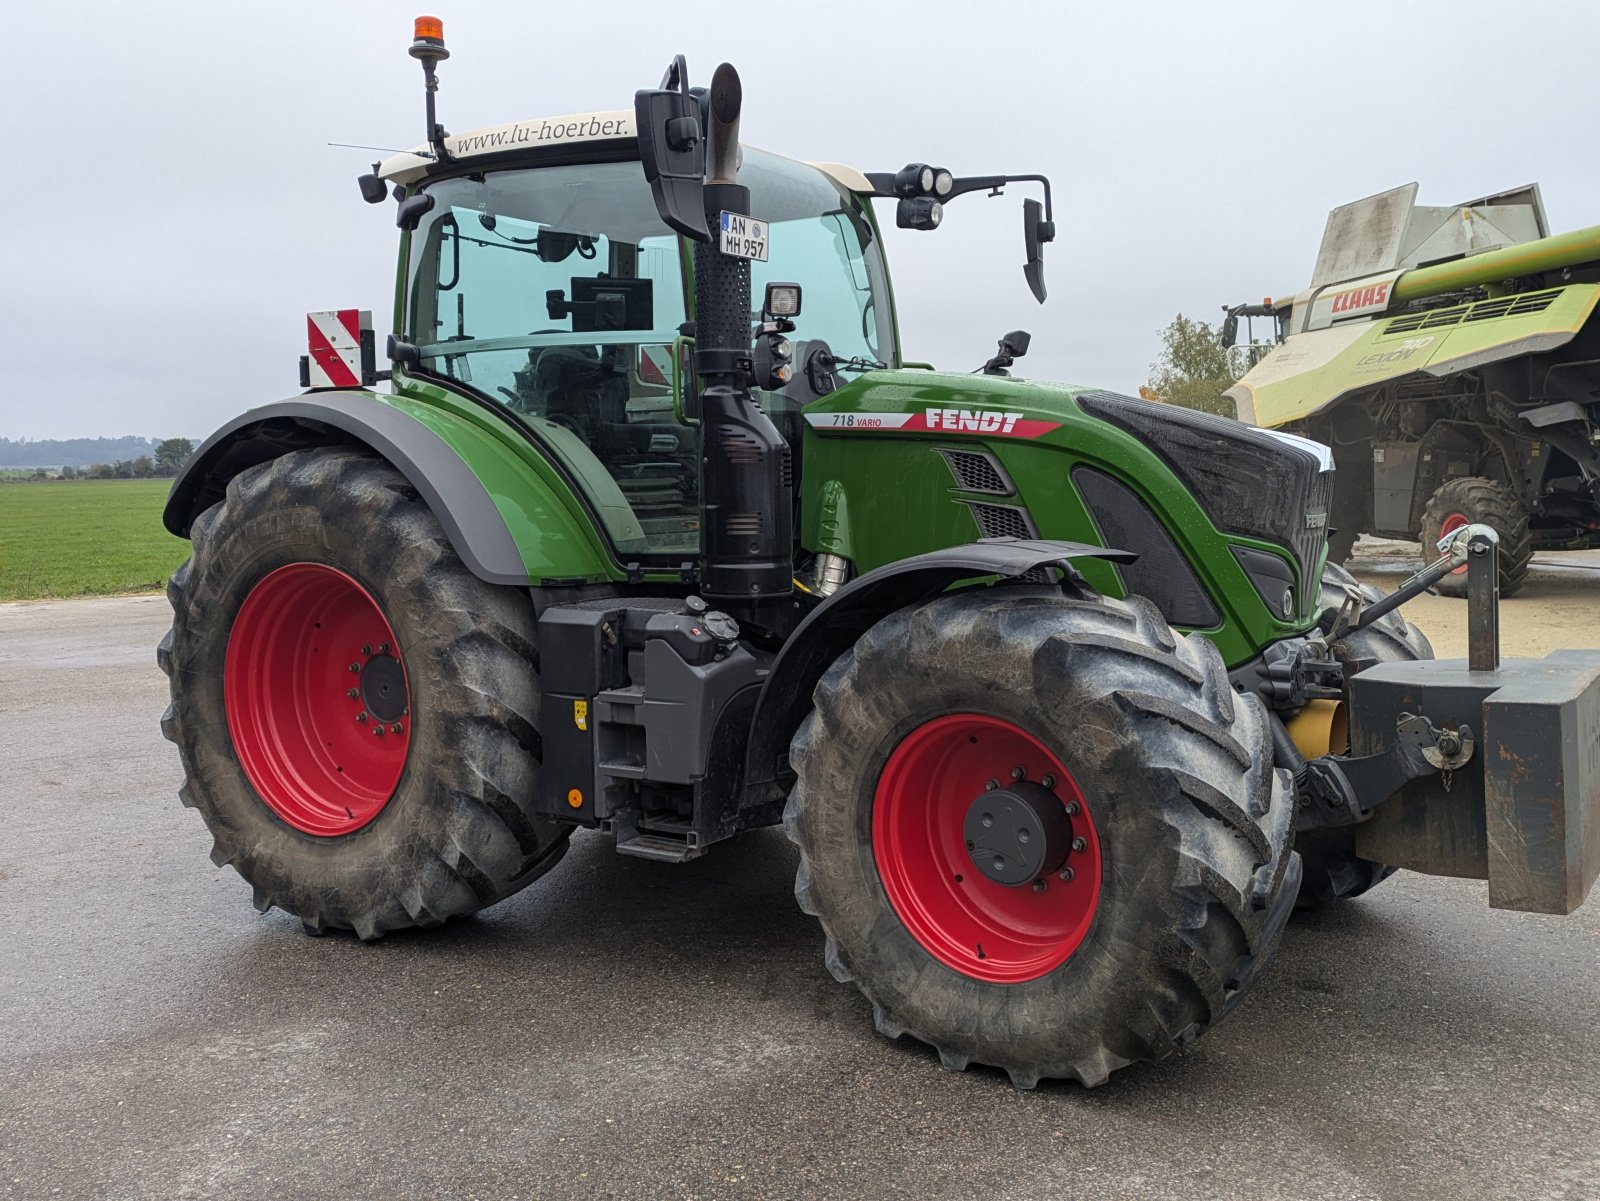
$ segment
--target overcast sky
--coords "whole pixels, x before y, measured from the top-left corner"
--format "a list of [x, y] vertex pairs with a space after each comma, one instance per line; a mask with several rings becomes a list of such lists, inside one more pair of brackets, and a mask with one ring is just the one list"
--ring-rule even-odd
[[[441, 69], [440, 117], [452, 132], [528, 117], [627, 107], [636, 88], [655, 84], [672, 52], [686, 52], [696, 82], [726, 57], [745, 80], [744, 139], [779, 153], [882, 170], [923, 159], [963, 173], [1044, 172], [1054, 180], [1059, 237], [1047, 254], [1050, 301], [1036, 307], [1021, 276], [1020, 193], [958, 200], [936, 233], [888, 233], [906, 357], [970, 370], [1011, 327], [1034, 333], [1025, 374], [1132, 390], [1147, 377], [1160, 329], [1178, 311], [1212, 320], [1221, 305], [1299, 289], [1307, 282], [1328, 208], [1415, 179], [1424, 203], [1445, 204], [1538, 179], [1556, 231], [1600, 222], [1600, 157], [1592, 152], [1597, 86], [1582, 64], [1600, 42], [1600, 6], [1589, 0], [1507, 3], [998, 3], [529, 3], [525, 0], [442, 0], [450, 60]], [[369, 307], [387, 330], [396, 240], [391, 208], [364, 205], [354, 180], [374, 156], [326, 142], [411, 146], [423, 135], [420, 71], [408, 55], [411, 8], [376, 0], [176, 3], [19, 0], [7, 6], [5, 223], [10, 233], [0, 311], [7, 361], [0, 373], [0, 436], [203, 435], [238, 411], [295, 393], [307, 309]]]

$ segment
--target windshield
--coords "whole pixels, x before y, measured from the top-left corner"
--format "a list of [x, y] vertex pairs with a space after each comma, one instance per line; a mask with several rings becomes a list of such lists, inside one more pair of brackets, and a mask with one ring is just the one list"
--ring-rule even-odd
[[[594, 504], [619, 554], [683, 554], [699, 551], [698, 431], [678, 421], [673, 404], [673, 341], [688, 318], [687, 275], [679, 239], [660, 222], [638, 161], [500, 171], [439, 181], [427, 189], [436, 202], [412, 240], [409, 339], [418, 346], [421, 368], [457, 380], [518, 414], [562, 461]], [[816, 169], [748, 149], [739, 178], [752, 189], [752, 215], [770, 222], [770, 262], [752, 264], [752, 305], [758, 309], [768, 280], [801, 283], [805, 300], [794, 337], [799, 355], [819, 340], [837, 357], [894, 362], [895, 350], [883, 266], [873, 229], [857, 204]], [[792, 416], [811, 397], [792, 384], [787, 392], [762, 397], [770, 412]]]

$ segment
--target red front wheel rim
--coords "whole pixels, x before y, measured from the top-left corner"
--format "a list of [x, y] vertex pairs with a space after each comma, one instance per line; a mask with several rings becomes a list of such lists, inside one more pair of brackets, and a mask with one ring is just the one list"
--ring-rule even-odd
[[[1455, 512], [1446, 516], [1441, 524], [1439, 537], [1441, 541], [1449, 535], [1470, 524], [1468, 517], [1460, 512]], [[1450, 574], [1459, 575], [1467, 571], [1467, 565], [1463, 565], [1453, 570]]]
[[[893, 750], [880, 776], [874, 799], [872, 826], [874, 858], [884, 889], [901, 922], [926, 951], [946, 966], [972, 978], [997, 983], [1020, 983], [1053, 972], [1079, 948], [1091, 928], [1099, 897], [1102, 873], [1101, 849], [1088, 804], [1072, 775], [1039, 740], [1008, 721], [977, 714], [954, 714], [934, 719], [912, 730]], [[976, 867], [967, 835], [969, 816], [981, 812], [980, 799], [1015, 782], [1048, 790], [1067, 816], [1069, 847], [1062, 862], [1021, 886], [998, 883]]]
[[351, 833], [372, 821], [392, 797], [404, 769], [411, 733], [410, 697], [398, 640], [376, 599], [349, 574], [323, 564], [293, 563], [271, 572], [255, 585], [240, 608], [231, 629], [224, 669], [224, 701], [229, 730], [240, 765], [260, 798], [287, 824], [307, 834], [330, 837]]

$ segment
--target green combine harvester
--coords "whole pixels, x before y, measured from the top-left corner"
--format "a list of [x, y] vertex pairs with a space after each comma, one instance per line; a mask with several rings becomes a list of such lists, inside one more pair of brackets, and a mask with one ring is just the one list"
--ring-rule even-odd
[[[1243, 422], [1313, 437], [1333, 448], [1341, 480], [1330, 518], [1332, 557], [1342, 563], [1360, 533], [1420, 541], [1432, 557], [1441, 538], [1475, 522], [1498, 532], [1502, 595], [1521, 587], [1534, 551], [1600, 547], [1600, 226], [1551, 237], [1537, 184], [1445, 208], [1416, 206], [1414, 183], [1336, 209], [1330, 214], [1310, 287], [1294, 296], [1227, 309], [1223, 342], [1235, 345], [1240, 319], [1266, 321], [1269, 337], [1251, 341], [1252, 368], [1229, 393]], [[1443, 579], [1440, 592], [1465, 596], [1465, 577]]]
[[[1493, 530], [1474, 524], [1450, 538], [1443, 562], [1382, 600], [1325, 562], [1333, 460], [1318, 443], [1104, 392], [1011, 379], [1027, 335], [1011, 333], [978, 372], [939, 372], [905, 361], [874, 203], [892, 203], [899, 226], [932, 230], [956, 197], [1024, 186], [1024, 278], [1043, 301], [1043, 248], [1053, 237], [1049, 182], [1036, 175], [961, 175], [919, 162], [885, 173], [797, 161], [741, 144], [739, 76], [726, 64], [696, 90], [681, 58], [628, 109], [526, 121], [450, 137], [433, 117], [443, 28], [422, 17], [412, 47], [427, 81], [427, 142], [361, 177], [364, 198], [391, 206], [402, 232], [388, 371], [378, 372], [373, 324], [356, 309], [311, 314], [301, 394], [236, 416], [208, 439], [173, 486], [164, 522], [194, 547], [168, 587], [175, 620], [157, 655], [172, 684], [164, 726], [187, 770], [182, 790], [262, 909], [286, 909], [312, 934], [348, 929], [364, 940], [481, 911], [556, 868], [575, 830], [603, 832], [621, 853], [669, 866], [724, 853], [736, 834], [781, 824], [798, 849], [797, 901], [820, 921], [827, 969], [861, 988], [879, 1031], [933, 1043], [947, 1068], [995, 1064], [1020, 1088], [1054, 1076], [1096, 1084], [1124, 1065], [1173, 1053], [1230, 1013], [1268, 967], [1293, 907], [1355, 896], [1398, 866], [1487, 879], [1493, 906], [1565, 914], [1581, 903], [1600, 869], [1600, 653], [1497, 663]], [[1473, 583], [1473, 662], [1439, 662], [1394, 607], [1461, 563]]]

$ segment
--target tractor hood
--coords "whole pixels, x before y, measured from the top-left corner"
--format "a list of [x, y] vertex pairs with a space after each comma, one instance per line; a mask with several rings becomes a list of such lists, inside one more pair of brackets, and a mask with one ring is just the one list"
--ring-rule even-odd
[[1410, 375], [1446, 376], [1494, 362], [1553, 350], [1570, 341], [1589, 321], [1600, 298], [1600, 284], [1576, 284], [1524, 294], [1337, 325], [1294, 335], [1269, 353], [1225, 394], [1234, 401], [1239, 420], [1270, 429], [1315, 416], [1355, 392]]
[[903, 369], [870, 372], [802, 408], [802, 545], [810, 551], [842, 556], [863, 572], [913, 554], [992, 537], [1060, 539], [1113, 547], [1140, 555], [1135, 564], [1085, 563], [1079, 567], [1092, 585], [1113, 597], [1137, 593], [1150, 597], [1177, 628], [1206, 631], [1230, 663], [1243, 662], [1272, 640], [1300, 632], [1315, 619], [1333, 476], [1332, 453], [1319, 443], [1183, 408], [1084, 388], [993, 376]]

